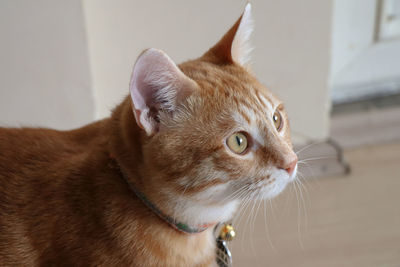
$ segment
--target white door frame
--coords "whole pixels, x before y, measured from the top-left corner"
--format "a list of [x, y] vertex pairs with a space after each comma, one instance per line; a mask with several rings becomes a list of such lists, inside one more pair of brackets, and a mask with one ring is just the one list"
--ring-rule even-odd
[[400, 92], [400, 38], [379, 38], [379, 27], [381, 16], [382, 7], [387, 0], [334, 0], [334, 7], [332, 44], [331, 79], [330, 83], [332, 89], [331, 94], [333, 103], [342, 103], [377, 96], [387, 95]]

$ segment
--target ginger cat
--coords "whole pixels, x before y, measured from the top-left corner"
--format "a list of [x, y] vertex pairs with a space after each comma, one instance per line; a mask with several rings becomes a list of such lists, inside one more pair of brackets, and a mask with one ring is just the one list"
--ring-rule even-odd
[[297, 158], [291, 146], [288, 119], [282, 103], [249, 73], [246, 65], [248, 58], [248, 39], [252, 29], [251, 8], [247, 3], [244, 13], [220, 41], [200, 58], [177, 65], [162, 51], [154, 49], [145, 50], [136, 61], [130, 83], [130, 95], [113, 112], [111, 117], [71, 131], [27, 128], [15, 129], [0, 128], [0, 266], [217, 266], [213, 230], [215, 224], [229, 220], [233, 215], [243, 195], [270, 199], [281, 192], [296, 176]]

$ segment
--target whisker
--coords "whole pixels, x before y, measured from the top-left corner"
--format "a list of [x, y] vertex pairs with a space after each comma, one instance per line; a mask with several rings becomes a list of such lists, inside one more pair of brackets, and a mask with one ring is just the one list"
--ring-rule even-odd
[[235, 215], [234, 215], [232, 219], [232, 223], [236, 225], [236, 227], [239, 227], [240, 225], [243, 214], [243, 212], [245, 209], [245, 207], [243, 203], [242, 202], [238, 210]]
[[274, 198], [269, 198], [268, 200], [272, 215], [272, 218], [273, 222], [277, 223], [278, 221], [276, 214], [276, 210], [274, 206], [273, 199]]
[[272, 242], [272, 237], [271, 239], [270, 233], [268, 228], [267, 211], [266, 199], [264, 199], [263, 202], [264, 214], [263, 212], [264, 218], [264, 226], [267, 238], [267, 241], [274, 252], [276, 252], [276, 249]]
[[[296, 181], [298, 182], [302, 189], [304, 189], [304, 190], [308, 196], [309, 194], [308, 190], [307, 188], [303, 182], [301, 180], [299, 176], [297, 179], [296, 177]], [[306, 181], [305, 179], [304, 181]]]
[[[241, 212], [244, 214], [246, 211], [249, 205], [251, 199], [251, 195], [250, 192], [246, 192], [245, 198], [243, 202], [243, 206], [241, 208]], [[241, 242], [242, 246], [242, 250], [244, 249], [243, 244], [244, 246], [244, 236], [246, 236], [246, 233], [242, 234]], [[238, 218], [237, 225], [239, 227], [241, 222], [242, 216]], [[246, 227], [244, 226], [243, 228], [244, 232], [246, 231]]]
[[249, 193], [246, 189], [241, 196], [242, 199], [243, 197], [243, 200], [240, 206], [233, 219], [234, 222], [238, 225], [240, 225], [240, 222], [242, 217], [240, 216], [245, 210], [247, 208], [248, 202], [250, 199], [250, 191]]
[[254, 213], [254, 217], [253, 218], [252, 223], [253, 229], [252, 227], [252, 232], [254, 232], [255, 227], [255, 223], [257, 216], [262, 200], [260, 197], [261, 195], [261, 191], [259, 191], [257, 196], [256, 199], [256, 209]]
[[300, 246], [302, 246], [301, 243], [301, 224], [300, 219], [301, 215], [300, 208], [299, 194], [297, 190], [298, 190], [297, 185], [298, 184], [294, 183], [293, 184], [295, 191], [296, 198], [297, 202], [297, 227], [299, 239]]
[[[314, 171], [310, 164], [307, 162], [301, 162], [299, 166], [302, 167], [300, 166], [305, 166], [310, 173], [312, 178], [316, 176]], [[299, 171], [297, 172], [300, 176], [301, 173], [301, 178], [308, 183], [308, 179], [305, 178], [305, 175], [302, 174], [301, 171], [297, 170]]]
[[238, 195], [240, 195], [242, 191], [246, 190], [245, 186], [240, 188], [234, 191], [230, 194], [222, 199], [221, 202], [227, 202], [234, 199], [238, 197]]
[[296, 189], [296, 193], [298, 205], [298, 235], [299, 239], [298, 240], [301, 248], [304, 249], [304, 245], [302, 241], [301, 224], [301, 213], [302, 209], [301, 206], [302, 204], [300, 200], [301, 200], [301, 190], [299, 188], [297, 183], [295, 182], [294, 184]]
[[[248, 224], [250, 232], [250, 236], [254, 234], [255, 224], [255, 222], [257, 215], [261, 202], [260, 203], [261, 197], [260, 199], [261, 194], [261, 190], [256, 190], [258, 191], [252, 192], [253, 199], [252, 197], [251, 204], [252, 202], [252, 207], [250, 211], [250, 215], [248, 218]], [[253, 239], [251, 239], [250, 242], [251, 249], [253, 253], [254, 256], [256, 256], [254, 244]]]
[[296, 155], [298, 155], [305, 150], [315, 145], [320, 144], [326, 142], [325, 140], [323, 140], [319, 141], [313, 142], [307, 145], [296, 152], [295, 151]]
[[333, 156], [324, 156], [322, 157], [314, 157], [310, 158], [302, 159], [299, 160], [298, 163], [302, 163], [307, 162], [313, 160], [329, 159], [334, 159], [337, 157]]
[[297, 179], [294, 181], [298, 184], [299, 194], [300, 192], [301, 201], [303, 206], [304, 218], [304, 228], [305, 230], [308, 224], [308, 218], [307, 214], [306, 205], [304, 197], [303, 192], [304, 185], [300, 182], [301, 181]]
[[249, 198], [248, 193], [247, 191], [244, 191], [241, 195], [240, 197], [244, 199], [243, 200], [235, 214], [232, 219], [232, 223], [238, 226], [239, 226], [243, 215], [246, 208], [247, 204]]
[[[307, 184], [308, 182], [305, 176], [302, 172], [298, 170], [297, 173], [296, 179], [303, 179]], [[313, 171], [312, 169], [308, 163], [304, 163], [305, 166], [309, 169], [313, 176]]]
[[[313, 186], [320, 185], [320, 181], [318, 179], [314, 179], [312, 184], [311, 182], [310, 184], [310, 180], [305, 177], [305, 175], [299, 171], [298, 170], [299, 177], [298, 175], [299, 180], [303, 180], [307, 185], [311, 189], [315, 187]], [[309, 163], [305, 162], [303, 162], [302, 165], [306, 167], [310, 171], [311, 175], [311, 177], [315, 177], [316, 176], [314, 171], [312, 167]]]

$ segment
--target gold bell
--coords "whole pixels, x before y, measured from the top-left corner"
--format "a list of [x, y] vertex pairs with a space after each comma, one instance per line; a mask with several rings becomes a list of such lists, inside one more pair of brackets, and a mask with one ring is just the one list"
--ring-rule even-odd
[[236, 234], [234, 229], [232, 225], [230, 224], [224, 224], [224, 225], [221, 229], [220, 233], [219, 234], [219, 238], [226, 241], [232, 241], [234, 238]]

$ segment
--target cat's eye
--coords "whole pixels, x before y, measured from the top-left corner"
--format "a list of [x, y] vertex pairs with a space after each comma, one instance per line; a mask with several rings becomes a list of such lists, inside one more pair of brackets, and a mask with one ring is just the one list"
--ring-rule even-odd
[[243, 154], [246, 150], [248, 147], [248, 140], [245, 134], [241, 132], [237, 132], [233, 134], [227, 139], [227, 144], [231, 151], [237, 154]]
[[277, 110], [276, 110], [273, 115], [272, 118], [275, 126], [278, 131], [280, 131], [282, 129], [283, 123], [282, 117], [279, 111]]

